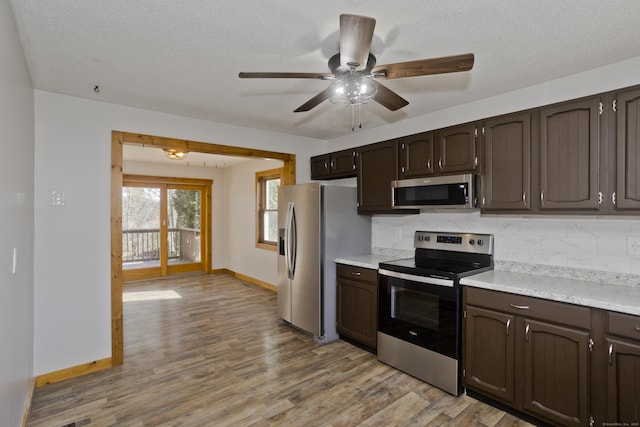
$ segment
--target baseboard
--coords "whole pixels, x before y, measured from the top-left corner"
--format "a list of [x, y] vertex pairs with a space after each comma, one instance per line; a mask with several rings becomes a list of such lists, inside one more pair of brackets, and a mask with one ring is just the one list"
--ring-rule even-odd
[[44, 385], [54, 383], [79, 376], [105, 369], [112, 367], [112, 358], [106, 358], [104, 359], [98, 360], [84, 364], [68, 368], [45, 374], [40, 375], [36, 377], [35, 386], [40, 387]]
[[235, 277], [235, 272], [234, 272], [231, 270], [224, 268], [220, 268], [218, 269], [214, 269], [210, 270], [210, 273], [213, 274], [225, 274], [234, 275]]
[[23, 414], [22, 422], [21, 426], [26, 427], [28, 422], [33, 401], [34, 392], [36, 385], [36, 379], [32, 378], [30, 381], [28, 393], [25, 408]]
[[236, 278], [262, 287], [277, 293], [278, 287], [276, 286], [262, 281], [239, 273], [235, 273]]

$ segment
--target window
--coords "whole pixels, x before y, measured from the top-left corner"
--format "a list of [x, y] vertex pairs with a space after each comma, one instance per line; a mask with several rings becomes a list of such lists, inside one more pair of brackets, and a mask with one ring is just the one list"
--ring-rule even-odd
[[278, 226], [277, 210], [278, 208], [278, 191], [281, 181], [282, 168], [256, 172], [256, 231], [257, 237], [256, 242], [256, 246], [266, 249], [277, 250]]

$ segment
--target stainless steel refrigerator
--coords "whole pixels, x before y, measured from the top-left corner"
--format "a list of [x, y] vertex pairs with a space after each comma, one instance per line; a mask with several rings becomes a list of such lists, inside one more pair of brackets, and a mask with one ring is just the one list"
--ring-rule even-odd
[[283, 186], [279, 188], [278, 205], [279, 252], [278, 261], [278, 317], [297, 328], [312, 334], [318, 343], [327, 343], [338, 339], [336, 328], [336, 277], [335, 258], [362, 255], [371, 253], [371, 218], [357, 214], [356, 199], [356, 188], [327, 185], [315, 182], [306, 184]]

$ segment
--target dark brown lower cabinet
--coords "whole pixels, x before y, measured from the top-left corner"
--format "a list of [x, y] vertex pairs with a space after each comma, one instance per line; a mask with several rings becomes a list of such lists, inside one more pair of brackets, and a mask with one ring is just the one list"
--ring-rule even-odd
[[360, 344], [372, 350], [376, 350], [377, 346], [377, 270], [342, 264], [337, 264], [337, 331], [340, 336]]
[[514, 404], [515, 400], [514, 385], [514, 353], [515, 345], [513, 329], [515, 327], [514, 316], [499, 312], [467, 305], [466, 310], [466, 329], [465, 340], [466, 352], [465, 365], [467, 386], [475, 389], [509, 404]]
[[539, 321], [525, 319], [523, 368], [524, 374], [524, 392], [523, 409], [537, 417], [551, 421], [558, 425], [587, 425], [589, 418], [588, 396], [589, 390], [589, 332]]
[[605, 421], [606, 425], [640, 425], [640, 317], [610, 312], [608, 316], [607, 335], [605, 340], [607, 371], [607, 402], [606, 409], [607, 413]]
[[485, 396], [509, 407], [553, 425], [588, 426], [591, 418], [589, 411], [589, 354], [592, 347], [590, 334], [591, 322], [590, 308], [582, 307], [529, 297], [473, 288], [465, 288], [464, 355], [464, 379], [467, 389]]

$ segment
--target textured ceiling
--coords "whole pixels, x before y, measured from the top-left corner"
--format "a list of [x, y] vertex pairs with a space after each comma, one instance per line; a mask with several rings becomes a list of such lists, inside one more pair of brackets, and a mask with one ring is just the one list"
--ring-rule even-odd
[[[639, 56], [638, 23], [640, 19], [640, 1], [632, 0], [414, 0], [328, 0], [312, 2], [296, 0], [227, 1], [193, 0], [11, 0], [34, 86], [38, 89], [197, 118], [327, 140], [351, 133], [351, 113], [347, 107], [326, 102], [305, 114], [292, 111], [329, 85], [326, 81], [286, 79], [238, 79], [239, 71], [271, 71], [328, 72], [327, 61], [338, 50], [340, 13], [353, 13], [374, 17], [377, 22], [371, 51], [382, 64], [474, 52], [476, 62], [471, 72], [390, 80], [383, 83], [409, 101], [410, 105], [393, 113], [373, 102], [363, 107], [362, 120], [364, 128], [372, 128], [631, 58]], [[102, 87], [100, 95], [93, 92], [94, 85]]]

